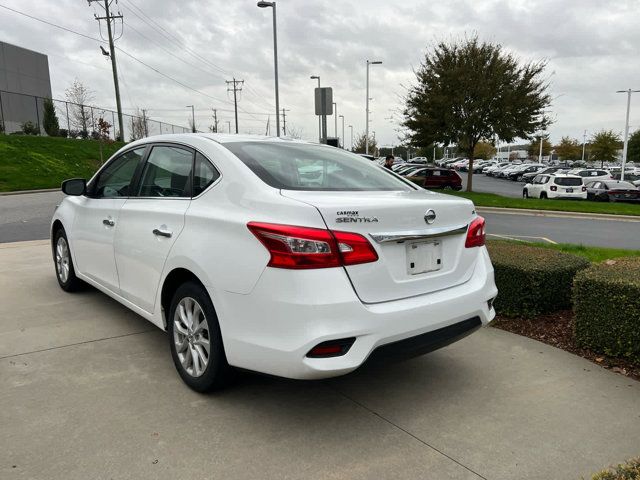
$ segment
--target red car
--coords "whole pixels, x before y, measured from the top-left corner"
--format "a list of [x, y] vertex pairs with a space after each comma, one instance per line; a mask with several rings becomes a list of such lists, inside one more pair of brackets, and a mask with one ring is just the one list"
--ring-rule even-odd
[[412, 172], [405, 178], [427, 189], [445, 189], [462, 190], [462, 180], [458, 173], [451, 169], [431, 167], [426, 167]]

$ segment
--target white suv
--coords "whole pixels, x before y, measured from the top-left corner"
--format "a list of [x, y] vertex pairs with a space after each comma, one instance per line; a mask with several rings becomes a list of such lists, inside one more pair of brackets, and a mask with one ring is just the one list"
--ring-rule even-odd
[[566, 173], [573, 175], [576, 175], [582, 177], [585, 183], [593, 181], [598, 181], [609, 180], [614, 179], [609, 171], [601, 169], [587, 169], [579, 168], [570, 170]]
[[491, 263], [485, 246], [484, 219], [478, 216], [471, 201], [424, 190], [356, 154], [328, 146], [268, 137], [200, 134], [155, 136], [126, 145], [89, 180], [75, 179], [62, 183], [66, 196], [54, 214], [51, 226], [52, 249], [58, 283], [70, 292], [86, 281], [167, 332], [174, 363], [184, 382], [197, 391], [221, 387], [234, 367], [299, 379], [325, 378], [351, 372], [370, 359], [419, 355], [461, 338], [494, 319], [493, 300], [497, 293]]
[[523, 198], [530, 198], [551, 199], [555, 198], [576, 199], [587, 199], [587, 191], [581, 176], [566, 174], [542, 174], [536, 176], [531, 182], [526, 184], [523, 189]]

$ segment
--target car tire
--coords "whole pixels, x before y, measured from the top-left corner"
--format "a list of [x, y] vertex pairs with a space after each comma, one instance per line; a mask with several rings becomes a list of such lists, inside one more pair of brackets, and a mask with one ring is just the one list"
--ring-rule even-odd
[[524, 199], [528, 199], [529, 197], [527, 189], [524, 189], [523, 192], [523, 197]]
[[443, 190], [451, 190], [453, 189], [452, 185], [448, 184], [446, 185], [444, 185]]
[[86, 284], [76, 276], [68, 240], [64, 228], [60, 226], [54, 233], [52, 243], [52, 252], [57, 281], [62, 289], [67, 292], [73, 292], [79, 290]]
[[178, 287], [172, 298], [167, 323], [171, 353], [176, 369], [184, 382], [195, 391], [203, 393], [223, 388], [228, 384], [232, 376], [232, 370], [227, 361], [218, 320], [215, 310], [208, 294], [204, 287], [196, 282], [189, 281]]
[[541, 192], [540, 195], [540, 199], [548, 199], [547, 193], [545, 192]]
[[516, 181], [521, 182], [523, 181], [523, 176], [521, 175], [517, 177], [516, 180]]

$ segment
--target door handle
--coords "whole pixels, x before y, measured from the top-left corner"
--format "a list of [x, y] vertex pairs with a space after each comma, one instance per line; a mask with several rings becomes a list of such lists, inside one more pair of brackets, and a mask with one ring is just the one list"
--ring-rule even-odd
[[102, 223], [107, 226], [113, 227], [115, 225], [115, 221], [114, 221], [110, 219], [103, 219]]
[[152, 231], [152, 232], [154, 235], [159, 236], [170, 238], [172, 236], [172, 232], [167, 230], [157, 229], [157, 228]]

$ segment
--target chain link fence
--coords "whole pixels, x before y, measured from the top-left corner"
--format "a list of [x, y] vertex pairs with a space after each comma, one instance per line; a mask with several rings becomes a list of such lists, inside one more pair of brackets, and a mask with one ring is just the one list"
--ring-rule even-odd
[[[44, 135], [77, 138], [94, 138], [107, 137], [115, 140], [120, 136], [123, 140], [128, 141], [149, 136], [173, 133], [186, 133], [190, 131], [189, 127], [176, 125], [151, 119], [144, 114], [132, 115], [123, 113], [123, 136], [118, 130], [118, 116], [116, 111], [89, 105], [83, 105], [63, 100], [53, 99], [0, 90], [0, 133], [11, 134], [22, 134]], [[46, 103], [51, 100], [58, 122], [58, 127], [57, 131], [49, 126], [45, 113]]]

